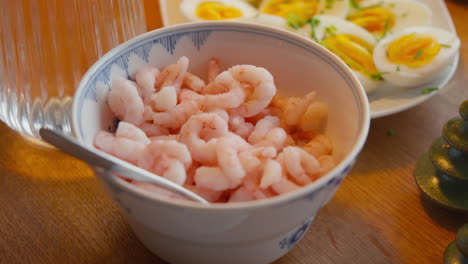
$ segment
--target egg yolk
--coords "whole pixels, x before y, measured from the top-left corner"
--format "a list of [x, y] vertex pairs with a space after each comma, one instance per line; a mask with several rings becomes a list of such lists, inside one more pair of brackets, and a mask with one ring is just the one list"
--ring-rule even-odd
[[414, 34], [405, 35], [394, 41], [388, 46], [387, 51], [387, 56], [388, 60], [396, 64], [401, 64], [410, 67], [414, 68], [423, 66], [431, 62], [436, 56], [439, 52], [441, 47], [439, 43], [429, 35], [425, 34], [412, 33]]
[[355, 13], [347, 18], [351, 22], [366, 29], [367, 30], [372, 33], [382, 34], [393, 27], [395, 23], [395, 15], [390, 9], [381, 7], [373, 7], [360, 10]]
[[229, 19], [238, 18], [243, 16], [242, 12], [238, 9], [221, 3], [215, 2], [203, 2], [197, 7], [196, 11], [196, 15], [202, 19], [207, 20], [222, 20]]
[[322, 44], [339, 57], [352, 69], [357, 71], [365, 75], [370, 76], [373, 74], [378, 72], [375, 65], [374, 65], [372, 53], [373, 48], [370, 44], [355, 36], [347, 34], [338, 34], [334, 35], [328, 35], [322, 42]]
[[304, 21], [313, 16], [318, 12], [318, 0], [269, 0], [265, 5], [262, 11], [264, 13], [275, 15], [287, 18], [291, 15], [297, 16], [300, 20]]

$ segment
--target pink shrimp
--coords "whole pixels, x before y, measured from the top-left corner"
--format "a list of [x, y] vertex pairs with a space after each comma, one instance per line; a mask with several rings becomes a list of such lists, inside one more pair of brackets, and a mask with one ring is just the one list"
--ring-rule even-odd
[[186, 179], [186, 169], [191, 166], [192, 160], [190, 153], [185, 145], [173, 140], [154, 140], [149, 144], [147, 145], [138, 162], [138, 166], [150, 171], [176, 183], [176, 184], [183, 185]]
[[[217, 138], [222, 137], [228, 134], [228, 127], [226, 121], [217, 115], [212, 113], [203, 113], [192, 116], [180, 129], [180, 141], [186, 145], [192, 154], [193, 159], [198, 162], [205, 164], [216, 164], [217, 159], [216, 150]], [[209, 130], [209, 140], [205, 137], [207, 132]]]
[[222, 196], [224, 192], [225, 191], [216, 191], [211, 189], [205, 188], [199, 186], [191, 185], [185, 185], [185, 188], [189, 189], [208, 201], [213, 203], [218, 201]]
[[127, 138], [131, 140], [145, 144], [151, 143], [144, 131], [132, 124], [127, 122], [121, 121], [118, 125], [115, 136], [121, 138]]
[[144, 119], [148, 121], [152, 120], [153, 123], [160, 126], [175, 130], [178, 130], [191, 116], [200, 112], [200, 108], [199, 104], [195, 101], [183, 101], [172, 108], [166, 112], [154, 112], [150, 106], [145, 107], [145, 110], [143, 115]]
[[236, 186], [241, 183], [246, 174], [245, 170], [242, 165], [239, 159], [239, 152], [248, 149], [250, 146], [245, 140], [237, 135], [231, 133], [228, 135], [219, 139], [216, 147], [217, 159], [218, 163], [224, 174], [228, 176], [235, 185], [230, 187], [232, 188]]
[[183, 55], [176, 63], [168, 66], [163, 69], [156, 79], [155, 86], [157, 88], [162, 88], [168, 86], [174, 86], [178, 93], [185, 78], [185, 75], [187, 71], [189, 63], [189, 59]]
[[170, 131], [168, 129], [152, 123], [148, 123], [147, 122], [140, 124], [139, 127], [148, 137], [160, 136], [165, 135], [169, 135], [170, 133]]
[[282, 153], [284, 156], [284, 163], [286, 170], [290, 176], [296, 180], [300, 185], [306, 185], [310, 183], [317, 175], [320, 171], [320, 165], [316, 158], [305, 151], [298, 147], [285, 147]]
[[94, 145], [99, 149], [109, 154], [133, 164], [137, 164], [140, 157], [145, 148], [146, 144], [124, 137], [117, 137], [109, 132], [103, 131], [99, 131], [94, 138]]
[[233, 77], [237, 81], [244, 85], [244, 87], [248, 87], [253, 91], [246, 93], [248, 94], [247, 101], [238, 108], [237, 110], [241, 116], [248, 117], [256, 115], [269, 105], [273, 97], [276, 93], [276, 87], [274, 83], [273, 77], [266, 69], [250, 65], [239, 65], [230, 68], [228, 71]]
[[322, 132], [324, 131], [327, 123], [328, 117], [328, 105], [322, 102], [313, 102], [308, 106], [306, 111], [302, 115], [299, 120], [298, 125], [299, 129], [303, 131], [307, 131]]
[[257, 142], [253, 145], [257, 147], [273, 146], [277, 151], [281, 151], [286, 145], [288, 139], [288, 135], [284, 129], [279, 127], [276, 127], [271, 130], [262, 138]]
[[312, 155], [316, 157], [319, 157], [323, 155], [327, 155], [331, 153], [333, 148], [331, 140], [326, 136], [325, 135], [319, 134], [301, 148], [305, 150], [305, 151]]
[[327, 173], [332, 169], [335, 167], [335, 162], [334, 158], [330, 155], [323, 155], [318, 158], [318, 160], [320, 164], [320, 175], [323, 175]]
[[158, 111], [169, 111], [176, 106], [177, 102], [177, 92], [175, 87], [173, 86], [166, 86], [162, 88], [161, 87], [160, 91], [151, 95], [149, 100], [152, 107]]
[[251, 133], [248, 138], [248, 142], [252, 144], [254, 144], [258, 142], [267, 135], [267, 133], [271, 131], [273, 128], [277, 128], [279, 126], [280, 122], [278, 117], [274, 116], [267, 116], [257, 122], [254, 129]]
[[204, 97], [204, 96], [199, 94], [196, 92], [189, 89], [181, 89], [180, 93], [179, 94], [179, 101], [181, 102], [190, 101], [194, 101], [198, 103], [200, 103], [203, 101]]
[[301, 117], [306, 111], [309, 106], [312, 102], [316, 95], [316, 92], [311, 92], [302, 97], [290, 97], [286, 100], [286, 104], [279, 107], [282, 109], [282, 121], [288, 126], [295, 126], [298, 124]]
[[208, 189], [216, 191], [223, 191], [232, 188], [233, 184], [231, 178], [224, 174], [223, 170], [218, 167], [203, 166], [198, 168], [195, 172], [195, 181], [196, 185], [202, 188]]
[[219, 62], [217, 59], [212, 59], [209, 61], [208, 70], [208, 83], [212, 83], [219, 74], [221, 72]]
[[270, 159], [271, 160], [267, 160], [263, 168], [263, 172], [260, 184], [259, 187], [265, 189], [272, 185], [281, 181], [282, 174], [282, 167], [280, 163], [274, 160]]
[[252, 123], [248, 122], [244, 119], [244, 117], [231, 113], [229, 121], [230, 130], [232, 131], [236, 134], [240, 136], [245, 139], [249, 139], [248, 138], [250, 134], [254, 129], [254, 125]]
[[213, 82], [212, 85], [220, 87], [217, 91], [225, 91], [225, 92], [214, 94], [205, 94], [203, 105], [207, 108], [216, 108], [229, 109], [238, 107], [244, 102], [245, 98], [245, 92], [241, 87], [239, 82], [235, 80], [231, 74], [227, 71], [218, 75]]
[[196, 92], [201, 91], [206, 85], [204, 81], [202, 79], [195, 75], [189, 72], [188, 71], [185, 75], [184, 81], [183, 83], [183, 87], [190, 89]]
[[175, 140], [152, 140], [150, 144], [147, 145], [142, 156], [138, 162], [139, 166], [150, 171], [156, 161], [163, 155], [167, 156], [169, 158], [179, 161], [187, 168], [191, 165], [192, 161], [191, 155], [189, 151], [185, 145]]
[[142, 99], [139, 94], [138, 89], [135, 83], [129, 80], [121, 78], [117, 78], [112, 80], [112, 87], [107, 97], [109, 107], [116, 116], [122, 121], [128, 122], [137, 125], [143, 122], [144, 105]]
[[136, 72], [134, 77], [139, 88], [141, 96], [145, 102], [155, 91], [155, 84], [156, 78], [159, 74], [160, 72], [158, 68], [150, 66], [148, 66]]

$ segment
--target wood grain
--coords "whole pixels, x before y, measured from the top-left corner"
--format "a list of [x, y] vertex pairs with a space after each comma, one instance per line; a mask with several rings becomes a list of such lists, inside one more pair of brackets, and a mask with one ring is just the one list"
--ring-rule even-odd
[[[331, 202], [322, 209], [303, 240], [288, 254], [275, 263], [319, 263], [323, 264], [334, 263], [441, 263], [444, 249], [454, 238], [456, 230], [464, 223], [468, 222], [468, 217], [435, 206], [421, 196], [413, 178], [413, 171], [416, 161], [428, 148], [431, 142], [440, 135], [443, 124], [456, 114], [458, 106], [464, 99], [468, 99], [468, 46], [468, 28], [466, 24], [468, 13], [468, 2], [452, 0], [446, 2], [452, 15], [462, 42], [460, 63], [455, 76], [446, 89], [428, 101], [405, 112], [372, 121], [369, 137], [356, 165]], [[0, 122], [0, 263], [163, 263], [139, 242], [116, 207], [105, 194], [87, 166], [83, 163], [53, 149], [42, 146], [23, 138]], [[157, 1], [146, 0], [148, 28], [153, 29], [161, 26]], [[393, 136], [386, 135], [389, 129], [396, 131]]]

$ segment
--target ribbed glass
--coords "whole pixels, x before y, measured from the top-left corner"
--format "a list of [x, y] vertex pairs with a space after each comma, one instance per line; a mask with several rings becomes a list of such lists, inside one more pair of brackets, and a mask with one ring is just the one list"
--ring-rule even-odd
[[0, 0], [0, 119], [24, 135], [39, 138], [37, 131], [42, 126], [53, 127], [70, 133], [70, 114], [72, 97], [80, 79], [85, 72], [99, 57], [112, 48], [128, 39], [146, 31], [143, 0]]

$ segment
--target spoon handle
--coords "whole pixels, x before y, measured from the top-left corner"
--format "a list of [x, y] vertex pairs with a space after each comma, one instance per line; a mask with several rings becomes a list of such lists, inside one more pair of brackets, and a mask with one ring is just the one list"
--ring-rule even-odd
[[126, 178], [139, 181], [152, 183], [158, 186], [183, 196], [191, 200], [200, 202], [209, 206], [209, 202], [189, 190], [166, 179], [155, 175], [149, 172], [98, 150], [93, 149], [81, 144], [76, 140], [57, 131], [45, 128], [41, 128], [39, 132], [42, 138], [47, 142], [58, 148], [64, 152], [79, 159], [84, 161], [90, 165], [101, 168], [107, 171], [111, 171], [121, 175]]

